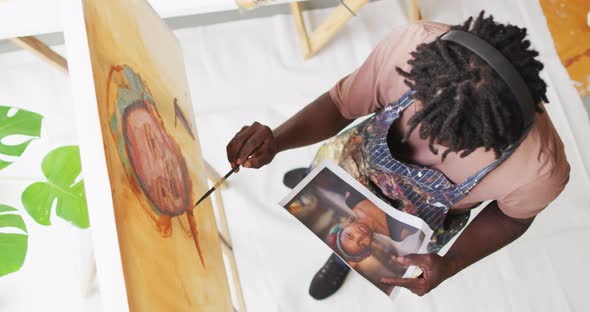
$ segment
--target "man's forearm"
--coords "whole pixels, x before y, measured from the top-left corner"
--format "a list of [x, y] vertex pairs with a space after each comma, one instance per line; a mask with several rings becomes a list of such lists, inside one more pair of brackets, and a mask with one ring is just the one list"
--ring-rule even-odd
[[516, 219], [506, 216], [499, 208], [496, 201], [491, 203], [470, 223], [444, 257], [448, 265], [447, 278], [455, 274], [470, 265], [500, 249], [512, 242], [519, 237], [528, 229], [534, 218], [526, 219]]
[[344, 118], [331, 98], [328, 93], [324, 93], [313, 102], [300, 111], [276, 129], [273, 132], [277, 141], [279, 152], [290, 149], [310, 145], [319, 142], [333, 136], [353, 121]]

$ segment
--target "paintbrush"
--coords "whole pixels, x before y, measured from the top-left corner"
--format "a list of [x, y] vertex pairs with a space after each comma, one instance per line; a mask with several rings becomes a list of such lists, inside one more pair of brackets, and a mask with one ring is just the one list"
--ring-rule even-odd
[[228, 177], [235, 173], [240, 166], [241, 165], [236, 165], [235, 167], [230, 170], [227, 174], [214, 184], [214, 186], [210, 189], [195, 203], [194, 207], [198, 206], [199, 204], [209, 196], [226, 181]]
[[[235, 167], [230, 170], [227, 174], [214, 184], [214, 186], [210, 189], [195, 203], [194, 207], [198, 206], [200, 203], [208, 197], [227, 180], [227, 178], [237, 171], [241, 165], [236, 165]], [[260, 146], [256, 148], [255, 148], [246, 159], [244, 163], [260, 148]]]

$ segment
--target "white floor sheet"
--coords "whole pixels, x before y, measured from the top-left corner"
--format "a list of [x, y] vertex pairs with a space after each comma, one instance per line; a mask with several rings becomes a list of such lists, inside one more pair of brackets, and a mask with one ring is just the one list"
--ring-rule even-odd
[[[308, 165], [318, 145], [278, 154], [272, 164], [260, 170], [243, 170], [230, 179], [230, 188], [223, 193], [236, 257], [249, 311], [520, 311], [588, 311], [587, 282], [590, 278], [590, 252], [586, 238], [590, 236], [590, 185], [584, 160], [590, 148], [590, 143], [579, 134], [580, 129], [587, 129], [589, 120], [580, 118], [576, 105], [582, 105], [556, 56], [537, 1], [492, 1], [421, 1], [425, 18], [444, 22], [457, 23], [485, 8], [500, 20], [526, 26], [530, 29], [535, 47], [542, 52], [541, 60], [547, 65], [543, 76], [549, 85], [550, 104], [546, 106], [565, 144], [572, 171], [570, 183], [560, 197], [536, 219], [530, 230], [516, 242], [459, 273], [426, 296], [420, 298], [404, 290], [394, 303], [358, 275], [352, 274], [337, 294], [323, 301], [315, 301], [307, 293], [310, 280], [329, 255], [331, 250], [276, 203], [290, 191], [282, 183], [283, 174], [290, 169]], [[399, 0], [384, 0], [368, 4], [324, 50], [308, 61], [302, 61], [292, 16], [284, 15], [178, 30], [177, 34], [184, 49], [192, 96], [197, 114], [198, 131], [205, 157], [221, 174], [229, 169], [225, 154], [225, 145], [241, 127], [256, 121], [275, 127], [332, 86], [340, 78], [356, 68], [391, 28], [407, 22]], [[45, 140], [38, 147], [39, 158], [0, 173], [0, 203], [19, 205], [18, 194], [31, 180], [41, 177], [38, 166], [40, 158], [52, 147], [77, 142], [69, 119], [74, 117], [67, 79], [46, 65], [22, 52], [0, 55], [0, 105], [20, 106], [46, 114]], [[39, 241], [43, 231], [27, 221], [33, 230], [30, 249], [46, 257], [49, 265], [33, 263], [6, 279], [0, 277], [0, 306], [19, 296], [23, 303], [8, 305], [10, 311], [32, 311], [35, 306], [47, 307], [47, 302], [33, 303], [27, 296], [45, 289], [47, 300], [62, 291], [52, 289], [50, 281], [37, 280], [42, 286], [34, 285], [34, 277], [47, 274], [56, 281], [60, 270], [71, 270], [66, 276], [69, 289], [74, 289], [79, 277], [76, 272], [84, 271], [84, 263], [70, 259], [66, 261], [52, 260], [56, 250], [70, 253], [89, 251], [79, 245], [87, 240], [87, 233], [73, 230], [66, 224], [56, 224], [64, 229]], [[311, 25], [317, 25], [330, 10], [321, 10], [305, 13]], [[28, 284], [17, 280], [20, 273], [28, 275]], [[78, 303], [90, 309], [97, 300]], [[8, 175], [16, 177], [13, 182], [1, 178]], [[73, 232], [81, 235], [79, 241], [71, 237]]]

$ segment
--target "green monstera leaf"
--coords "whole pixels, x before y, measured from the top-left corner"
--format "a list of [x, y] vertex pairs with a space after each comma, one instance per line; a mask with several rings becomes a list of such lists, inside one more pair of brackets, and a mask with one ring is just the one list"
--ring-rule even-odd
[[[33, 139], [40, 137], [42, 116], [33, 112], [18, 109], [14, 115], [10, 114], [15, 111], [12, 107], [0, 106], [0, 154], [8, 156], [20, 157]], [[2, 142], [4, 139], [14, 135], [23, 135], [31, 138], [19, 144], [13, 145], [8, 145]], [[10, 165], [13, 161], [4, 160], [0, 159], [0, 170], [5, 168]]]
[[42, 165], [42, 170], [48, 181], [44, 182], [37, 182], [32, 184], [26, 188], [21, 197], [22, 202], [26, 210], [33, 219], [38, 223], [42, 225], [50, 225], [50, 215], [55, 202], [56, 215], [80, 228], [88, 228], [89, 224], [87, 207], [83, 179], [77, 180], [81, 174], [81, 168], [79, 150], [78, 146], [64, 146], [56, 149], [48, 153], [43, 160]]
[[[17, 271], [22, 267], [26, 256], [28, 245], [28, 238], [26, 226], [21, 216], [15, 214], [16, 209], [5, 205], [0, 205], [0, 277]], [[19, 229], [16, 231], [6, 232], [5, 229]], [[14, 233], [16, 232], [23, 232], [21, 233]]]

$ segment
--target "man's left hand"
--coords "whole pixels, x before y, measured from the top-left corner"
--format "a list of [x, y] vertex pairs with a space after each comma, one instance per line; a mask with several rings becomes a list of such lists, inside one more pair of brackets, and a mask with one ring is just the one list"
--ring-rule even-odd
[[405, 256], [392, 257], [393, 261], [398, 263], [405, 267], [411, 266], [413, 265], [419, 267], [423, 272], [421, 276], [417, 278], [408, 278], [386, 277], [382, 278], [381, 282], [392, 287], [397, 286], [403, 287], [408, 289], [419, 296], [422, 296], [428, 293], [449, 277], [452, 275], [451, 265], [447, 259], [436, 254], [413, 254]]

